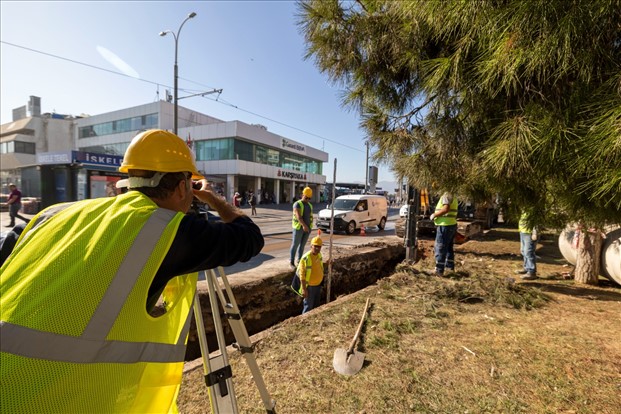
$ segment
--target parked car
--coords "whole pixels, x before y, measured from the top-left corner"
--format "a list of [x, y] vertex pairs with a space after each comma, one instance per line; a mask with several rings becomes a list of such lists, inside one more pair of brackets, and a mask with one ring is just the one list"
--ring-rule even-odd
[[408, 214], [409, 210], [409, 206], [410, 205], [406, 204], [402, 206], [401, 207], [399, 211], [399, 217], [401, 218], [405, 218]]
[[[348, 234], [351, 234], [362, 226], [368, 227], [377, 226], [381, 231], [385, 228], [388, 212], [387, 199], [383, 196], [375, 195], [344, 195], [336, 198], [334, 202], [334, 230], [339, 231], [344, 231]], [[331, 208], [327, 208], [320, 211], [316, 220], [318, 229], [329, 230], [332, 212]]]

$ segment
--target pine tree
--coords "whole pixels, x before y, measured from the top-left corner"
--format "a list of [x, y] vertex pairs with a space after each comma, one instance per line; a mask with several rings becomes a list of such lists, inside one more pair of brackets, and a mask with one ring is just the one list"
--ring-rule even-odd
[[[538, 211], [531, 224], [559, 228], [568, 223], [577, 223], [595, 239], [604, 226], [621, 223], [621, 0], [514, 0], [496, 1], [362, 0], [358, 1], [310, 0], [299, 2], [299, 25], [307, 43], [307, 58], [314, 60], [319, 70], [344, 89], [343, 104], [360, 111], [367, 136], [377, 150], [376, 160], [389, 164], [397, 175], [406, 177], [417, 187], [450, 190], [478, 202], [499, 193], [516, 211], [527, 206]], [[576, 279], [588, 283], [597, 283], [597, 265], [577, 265]], [[580, 243], [594, 251], [602, 243]]]

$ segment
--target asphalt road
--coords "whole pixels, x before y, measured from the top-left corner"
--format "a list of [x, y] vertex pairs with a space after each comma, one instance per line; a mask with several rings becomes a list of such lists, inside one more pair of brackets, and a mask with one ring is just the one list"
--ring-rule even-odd
[[[292, 216], [291, 205], [282, 205], [275, 206], [257, 206], [257, 216], [251, 217], [260, 228], [265, 238], [265, 245], [261, 253], [246, 263], [239, 263], [225, 268], [227, 275], [231, 275], [254, 268], [260, 271], [259, 267], [265, 263], [282, 262], [284, 266], [288, 265], [292, 235], [291, 222]], [[335, 233], [332, 238], [333, 246], [348, 246], [360, 244], [367, 242], [371, 239], [395, 234], [394, 222], [398, 217], [398, 208], [390, 208], [389, 217], [384, 231], [380, 231], [376, 227], [366, 229], [366, 236], [362, 236], [357, 232], [349, 236], [343, 233]], [[327, 257], [327, 249], [330, 233], [324, 232], [321, 236], [324, 241], [324, 257]], [[325, 205], [314, 205], [314, 210], [316, 214]], [[318, 230], [314, 229], [311, 233], [311, 237], [317, 235]]]
[[[251, 217], [260, 228], [265, 238], [265, 245], [261, 253], [246, 263], [239, 263], [225, 268], [226, 275], [230, 275], [251, 269], [256, 269], [260, 272], [260, 266], [265, 263], [274, 263], [282, 261], [284, 267], [288, 263], [291, 243], [291, 221], [292, 213], [290, 204], [283, 204], [279, 205], [257, 205], [257, 216]], [[376, 228], [367, 228], [366, 236], [362, 236], [357, 232], [350, 236], [343, 233], [335, 233], [332, 238], [333, 246], [350, 246], [367, 242], [371, 239], [395, 234], [394, 222], [398, 217], [398, 208], [391, 208], [389, 212], [389, 217], [384, 231], [380, 231]], [[10, 221], [8, 212], [0, 212], [1, 233], [9, 230], [6, 226]], [[325, 245], [324, 255], [327, 255], [327, 249], [330, 233], [322, 233]], [[315, 212], [319, 211], [324, 205], [315, 205]], [[250, 208], [242, 208], [246, 214], [250, 214]], [[311, 236], [316, 236], [318, 229], [313, 229]], [[30, 219], [32, 215], [21, 214]]]

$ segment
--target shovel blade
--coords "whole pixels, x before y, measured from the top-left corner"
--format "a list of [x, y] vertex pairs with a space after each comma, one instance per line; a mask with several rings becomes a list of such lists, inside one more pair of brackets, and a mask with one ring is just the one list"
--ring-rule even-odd
[[333, 361], [333, 366], [336, 372], [345, 375], [353, 375], [360, 371], [362, 367], [364, 362], [365, 354], [361, 352], [355, 351], [349, 355], [347, 349], [337, 348], [335, 351]]

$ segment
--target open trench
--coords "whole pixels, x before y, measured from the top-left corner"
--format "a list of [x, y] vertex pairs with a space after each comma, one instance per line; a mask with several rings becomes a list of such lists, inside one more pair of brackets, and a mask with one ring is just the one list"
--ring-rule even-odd
[[[228, 279], [242, 318], [249, 335], [258, 333], [288, 318], [301, 314], [303, 300], [291, 290], [290, 285], [293, 274], [285, 261], [277, 263], [265, 263], [260, 268], [260, 272], [255, 269], [236, 274]], [[374, 283], [378, 280], [392, 274], [397, 264], [403, 261], [405, 253], [402, 240], [395, 237], [387, 237], [380, 239], [375, 239], [369, 243], [350, 248], [338, 248], [333, 251], [333, 261], [331, 281], [331, 299], [357, 291]], [[214, 328], [207, 282], [202, 280], [197, 286], [208, 345], [210, 352], [218, 349]], [[192, 319], [185, 360], [190, 361], [201, 357], [200, 348], [196, 329], [195, 318]], [[228, 346], [234, 342], [234, 336], [221, 307], [219, 307], [223, 328]], [[324, 280], [321, 303], [326, 303], [326, 280]]]

